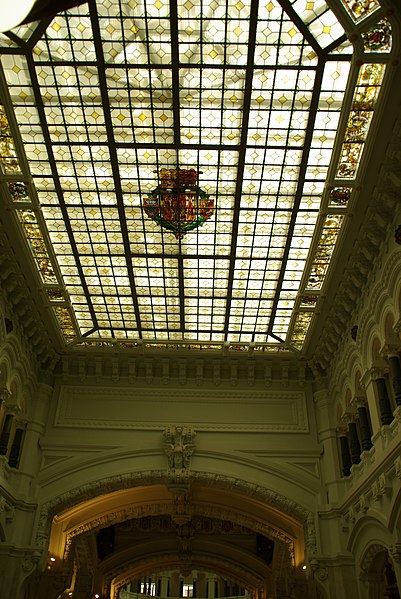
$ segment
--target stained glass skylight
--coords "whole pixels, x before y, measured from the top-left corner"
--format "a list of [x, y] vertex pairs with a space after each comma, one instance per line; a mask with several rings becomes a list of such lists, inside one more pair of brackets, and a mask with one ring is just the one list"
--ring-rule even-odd
[[[301, 351], [324, 287], [357, 181], [386, 70], [386, 54], [391, 53], [391, 23], [373, 0], [367, 12], [377, 12], [376, 24], [361, 25], [362, 16], [345, 0], [335, 13], [333, 2], [296, 0], [229, 0], [223, 3], [218, 0], [150, 0], [93, 0], [39, 24], [31, 24], [1, 36], [1, 186], [25, 235], [44, 290], [66, 343], [80, 347], [100, 344], [132, 347], [137, 344], [289, 351]], [[150, 200], [156, 207], [161, 173], [182, 170], [198, 172], [198, 197], [191, 196], [191, 211], [200, 211], [201, 198], [210, 198], [213, 209], [201, 225], [178, 236], [148, 216]], [[357, 26], [354, 36], [363, 60], [352, 62], [353, 47], [344, 33]], [[181, 219], [189, 210], [184, 191], [178, 193]], [[337, 14], [344, 14], [345, 25], [339, 22]]]

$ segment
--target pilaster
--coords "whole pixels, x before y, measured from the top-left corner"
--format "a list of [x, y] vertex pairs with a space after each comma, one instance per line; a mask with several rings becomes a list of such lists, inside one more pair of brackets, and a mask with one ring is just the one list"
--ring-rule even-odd
[[398, 589], [401, 589], [401, 540], [400, 542], [396, 542], [388, 547], [388, 551], [394, 571], [396, 578]]
[[40, 383], [33, 399], [35, 407], [32, 419], [27, 423], [24, 442], [21, 454], [20, 463], [20, 471], [32, 478], [36, 477], [40, 469], [41, 459], [40, 440], [44, 432], [48, 414], [48, 408], [50, 399], [53, 389], [53, 387], [44, 383]]
[[317, 560], [311, 564], [312, 575], [314, 579], [325, 591], [325, 597], [328, 599], [336, 599], [350, 597], [350, 589], [352, 589], [352, 595], [353, 599], [359, 599], [359, 594], [357, 590], [357, 584], [355, 567], [353, 558], [348, 555], [338, 555], [334, 558]]
[[206, 597], [206, 576], [205, 572], [199, 572], [198, 570], [197, 577], [197, 597]]
[[324, 388], [315, 392], [314, 397], [315, 410], [317, 426], [318, 438], [322, 446], [321, 463], [321, 473], [322, 479], [326, 487], [327, 496], [321, 500], [326, 502], [328, 498], [329, 502], [338, 501], [338, 487], [337, 483], [341, 469], [338, 458], [338, 444], [337, 431], [336, 427], [332, 424], [330, 416], [330, 406], [331, 400], [328, 393], [328, 389]]
[[170, 582], [170, 596], [173, 597], [179, 597], [179, 590], [180, 592], [179, 583], [179, 573], [180, 572], [176, 571], [171, 573]]

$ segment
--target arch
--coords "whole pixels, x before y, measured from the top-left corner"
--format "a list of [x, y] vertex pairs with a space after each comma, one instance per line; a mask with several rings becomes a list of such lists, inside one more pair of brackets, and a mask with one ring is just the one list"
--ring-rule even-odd
[[[211, 572], [236, 582], [253, 593], [262, 588], [268, 571], [260, 559], [249, 560], [248, 556], [242, 551], [234, 551], [228, 558], [224, 553], [224, 547], [209, 543], [200, 548], [194, 548], [191, 552], [190, 560], [185, 564], [184, 568], [188, 568], [189, 571], [196, 570]], [[182, 570], [183, 566], [183, 558], [174, 554], [161, 552], [158, 556], [140, 557], [130, 562], [120, 555], [105, 566], [105, 571], [103, 592], [111, 599], [115, 599], [120, 588], [129, 582], [131, 578], [142, 577], [153, 573], [156, 569], [163, 570]], [[221, 553], [217, 552], [219, 548]]]
[[343, 412], [345, 412], [348, 406], [345, 397], [351, 393], [352, 398], [357, 394], [356, 391], [357, 385], [359, 389], [360, 384], [356, 382], [358, 375], [362, 370], [361, 362], [359, 353], [353, 342], [352, 343], [348, 343], [343, 353], [345, 359], [338, 366], [333, 374], [333, 380], [336, 381], [336, 391], [335, 395], [339, 397], [339, 402], [341, 403]]
[[[392, 536], [387, 526], [385, 515], [380, 512], [376, 512], [375, 515], [363, 516], [358, 520], [350, 534], [348, 542], [348, 549], [354, 557], [356, 570], [356, 575], [359, 586], [360, 597], [368, 599], [370, 591], [368, 586], [373, 584], [373, 568], [372, 563], [375, 555], [382, 552], [386, 552], [392, 541]], [[381, 581], [377, 578], [376, 582], [380, 587]]]
[[385, 516], [382, 512], [377, 511], [374, 516], [370, 515], [362, 516], [358, 520], [350, 533], [347, 545], [348, 550], [353, 554], [357, 562], [361, 563], [364, 555], [368, 547], [372, 544], [378, 544], [382, 546], [387, 547], [392, 543], [392, 536], [387, 526], [387, 522]]
[[352, 398], [352, 394], [351, 390], [349, 386], [346, 387], [345, 398], [345, 410], [349, 410], [351, 405]]
[[[60, 559], [67, 553], [73, 539], [82, 534], [91, 532], [106, 526], [142, 516], [166, 514], [174, 515], [174, 509], [180, 509], [178, 500], [168, 489], [168, 481], [164, 473], [153, 472], [138, 477], [136, 483], [133, 476], [130, 485], [124, 484], [121, 479], [103, 481], [103, 485], [89, 485], [88, 489], [77, 489], [67, 497], [61, 497], [42, 509], [40, 523], [37, 533], [37, 542], [43, 543], [45, 526], [51, 525], [49, 548], [50, 553]], [[308, 523], [309, 540], [315, 533], [310, 514], [296, 503], [268, 490], [227, 477], [214, 477], [206, 473], [192, 477], [188, 500], [192, 506], [190, 515], [199, 515], [231, 520], [235, 523], [265, 533], [291, 545], [295, 563], [303, 563], [304, 523]]]
[[394, 330], [395, 324], [395, 319], [393, 310], [391, 306], [387, 307], [382, 316], [382, 326], [384, 333], [384, 339], [385, 343], [391, 345], [399, 342], [396, 334]]
[[363, 387], [361, 382], [362, 374], [359, 365], [355, 365], [353, 372], [354, 392], [354, 396], [359, 397], [365, 396], [365, 391]]
[[[361, 566], [361, 581], [368, 592], [369, 599], [380, 599], [385, 596], [399, 597], [396, 578], [387, 548], [377, 543], [372, 543], [366, 550]], [[391, 588], [392, 593], [388, 593]]]
[[35, 377], [32, 359], [27, 354], [20, 341], [14, 332], [11, 332], [7, 337], [1, 349], [2, 354], [8, 357], [8, 360], [13, 369], [18, 370], [19, 374], [18, 377], [24, 382], [34, 381]]
[[383, 341], [380, 337], [377, 331], [372, 335], [370, 341], [370, 356], [371, 364], [378, 364], [382, 362], [382, 358], [380, 352], [383, 345]]
[[[165, 473], [141, 473], [124, 481], [120, 478], [108, 479], [83, 489], [74, 489], [68, 496], [57, 498], [43, 507], [36, 540], [45, 550], [45, 560], [49, 554], [55, 559], [58, 569], [71, 560], [80, 547], [84, 556], [87, 547], [96, 545], [95, 539], [100, 530], [111, 528], [121, 536], [128, 530], [138, 531], [143, 525], [152, 526], [158, 535], [154, 540], [150, 537], [141, 542], [137, 539], [135, 543], [104, 560], [97, 570], [97, 583], [108, 596], [116, 598], [119, 589], [131, 578], [154, 573], [156, 563], [159, 570], [182, 568], [187, 546], [191, 545], [190, 562], [185, 561], [185, 567], [218, 573], [255, 592], [263, 587], [269, 568], [260, 557], [249, 553], [249, 547], [227, 543], [225, 537], [231, 529], [255, 542], [257, 533], [271, 539], [275, 548], [275, 554], [286, 560], [287, 567], [280, 570], [295, 570], [304, 562], [305, 537], [309, 547], [315, 543], [314, 519], [311, 514], [291, 500], [263, 488], [232, 478], [201, 473], [193, 474], [184, 495], [176, 495], [169, 490]], [[212, 534], [207, 534], [202, 527], [203, 522], [212, 527]], [[44, 528], [48, 523], [51, 516], [49, 543]], [[161, 535], [161, 522], [165, 528]]]
[[381, 271], [380, 277], [370, 291], [369, 300], [365, 305], [359, 316], [359, 325], [357, 343], [360, 353], [360, 360], [363, 365], [362, 371], [370, 367], [374, 361], [380, 359], [380, 349], [392, 340], [397, 341], [393, 331], [398, 329], [401, 315], [401, 252], [397, 247], [388, 257]]
[[8, 356], [4, 352], [0, 351], [0, 379], [2, 387], [9, 387], [10, 375], [11, 369], [12, 371], [12, 366]]
[[[392, 505], [388, 520], [388, 527], [390, 531], [395, 533], [397, 537], [397, 541], [401, 536], [401, 489], [398, 489], [398, 491], [392, 499]], [[398, 458], [397, 465], [400, 461]]]
[[344, 408], [341, 402], [339, 401], [337, 401], [336, 408], [336, 425], [340, 425], [342, 422], [342, 421], [344, 414]]
[[20, 382], [16, 376], [16, 375], [15, 371], [14, 371], [11, 378], [10, 386], [11, 402], [14, 407], [20, 411], [19, 398], [20, 400]]
[[14, 333], [10, 333], [0, 349], [0, 378], [3, 382], [1, 386], [7, 387], [11, 394], [10, 403], [18, 409], [18, 413], [23, 416], [27, 416], [36, 385], [36, 376], [29, 358], [26, 354]]
[[2, 308], [1, 304], [0, 307], [0, 346], [4, 341], [6, 337], [7, 333], [6, 329], [5, 318]]

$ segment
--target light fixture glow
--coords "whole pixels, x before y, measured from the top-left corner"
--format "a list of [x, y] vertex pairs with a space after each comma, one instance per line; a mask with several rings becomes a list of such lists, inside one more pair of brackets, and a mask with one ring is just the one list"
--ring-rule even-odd
[[0, 31], [3, 32], [10, 30], [18, 25], [26, 18], [35, 2], [35, 0], [16, 0], [10, 7], [10, 2], [7, 0], [0, 0]]
[[56, 560], [54, 557], [50, 557], [50, 561], [53, 562], [57, 561]]
[[307, 568], [306, 565], [303, 565], [302, 568], [304, 570], [308, 569]]

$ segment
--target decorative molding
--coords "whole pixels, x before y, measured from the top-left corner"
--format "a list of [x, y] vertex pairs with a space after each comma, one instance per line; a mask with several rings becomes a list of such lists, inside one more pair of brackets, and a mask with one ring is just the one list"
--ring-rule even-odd
[[[168, 485], [168, 480], [166, 472], [160, 471], [148, 471], [140, 473], [110, 477], [83, 485], [56, 497], [42, 505], [37, 525], [35, 542], [36, 548], [45, 552], [47, 549], [52, 518], [57, 514], [75, 505], [103, 494], [111, 493], [117, 490], [149, 485], [162, 484]], [[192, 472], [189, 478], [189, 482], [232, 491], [251, 497], [262, 502], [295, 519], [304, 524], [306, 545], [311, 554], [315, 554], [317, 550], [316, 531], [313, 513], [291, 499], [259, 485], [223, 475], [204, 472]], [[159, 505], [140, 506], [140, 508], [130, 506], [124, 516], [125, 519], [144, 515], [144, 511], [148, 510], [155, 515], [159, 515]], [[245, 515], [243, 520], [236, 522], [251, 529], [255, 522], [250, 527], [251, 517]], [[101, 527], [106, 523], [102, 518], [98, 522], [91, 522], [93, 527]], [[211, 517], [218, 517], [215, 510], [207, 514]], [[86, 530], [79, 529], [76, 534], [80, 534]]]
[[57, 372], [64, 383], [71, 384], [75, 382], [91, 384], [110, 380], [132, 384], [140, 382], [150, 387], [176, 384], [183, 387], [204, 386], [218, 387], [223, 384], [242, 387], [246, 389], [253, 386], [261, 388], [268, 387], [275, 383], [281, 385], [284, 378], [289, 388], [295, 384], [304, 386], [307, 376], [307, 365], [305, 361], [295, 358], [265, 360], [267, 356], [253, 353], [251, 357], [244, 352], [230, 354], [223, 352], [216, 355], [200, 351], [183, 348], [174, 350], [143, 348], [139, 347], [134, 349], [136, 358], [128, 357], [126, 352], [116, 349], [102, 348], [101, 353], [93, 348], [82, 350], [74, 349], [74, 353], [63, 356]]
[[175, 425], [176, 426], [167, 427], [164, 431], [164, 438], [163, 449], [168, 458], [168, 468], [167, 475], [170, 481], [168, 489], [175, 495], [181, 495], [186, 492], [188, 486], [190, 458], [192, 456], [195, 446], [194, 439], [196, 434], [191, 427]]
[[[384, 164], [381, 168], [377, 185], [373, 193], [373, 197], [355, 243], [353, 253], [350, 257], [337, 292], [334, 296], [332, 304], [319, 340], [314, 351], [314, 360], [324, 369], [330, 369], [336, 362], [336, 356], [341, 352], [340, 347], [349, 341], [349, 333], [353, 324], [358, 321], [358, 344], [361, 338], [361, 323], [355, 316], [360, 299], [366, 296], [366, 290], [371, 286], [376, 274], [381, 269], [383, 258], [388, 249], [387, 243], [383, 243], [383, 238], [387, 238], [400, 207], [400, 193], [401, 167], [400, 160], [394, 158], [401, 143], [400, 121], [394, 129], [393, 138], [389, 145]], [[386, 281], [386, 277], [382, 275], [382, 281]], [[337, 328], [340, 321], [341, 329]]]
[[[176, 497], [173, 502], [169, 504], [171, 514], [153, 515], [141, 515], [140, 517], [127, 519], [123, 518], [111, 518], [114, 522], [119, 521], [118, 528], [125, 532], [140, 531], [150, 531], [162, 534], [170, 534], [172, 530], [176, 530], [177, 526], [176, 517]], [[237, 535], [252, 534], [254, 530], [234, 522], [231, 517], [222, 519], [215, 517], [188, 513], [188, 518], [195, 533], [201, 533], [207, 535]], [[228, 511], [224, 511], [228, 517], [232, 514]], [[236, 512], [234, 519], [238, 519], [238, 515]], [[201, 506], [197, 506], [197, 513]], [[292, 542], [289, 538], [287, 542]], [[207, 510], [210, 510], [208, 505]]]
[[10, 524], [13, 522], [15, 515], [15, 510], [14, 506], [3, 497], [0, 496], [0, 520], [3, 520], [5, 524]]
[[[232, 523], [236, 530], [258, 532], [286, 546], [292, 565], [295, 560], [295, 549], [293, 539], [280, 529], [249, 515], [241, 513], [235, 510], [211, 504], [191, 504], [186, 496], [175, 497], [172, 501], [168, 502], [130, 507], [112, 511], [102, 516], [82, 524], [69, 532], [66, 538], [64, 560], [68, 559], [73, 545], [77, 537], [86, 536], [101, 528], [122, 523], [126, 526], [136, 528], [141, 518], [145, 518], [151, 530], [157, 528], [159, 518], [168, 515], [176, 526], [181, 526], [193, 521], [195, 527], [200, 519], [209, 519], [215, 523], [209, 533], [226, 532], [227, 523]], [[313, 516], [309, 515], [306, 523], [309, 543], [313, 550], [316, 539], [315, 525]], [[154, 525], [149, 524], [149, 518], [154, 521]]]
[[60, 391], [54, 427], [102, 429], [107, 428], [137, 430], [157, 430], [164, 429], [172, 412], [172, 404], [176, 407], [175, 417], [176, 425], [196, 427], [198, 431], [202, 430], [213, 431], [269, 432], [306, 433], [309, 429], [306, 396], [303, 391], [252, 391], [251, 395], [239, 390], [221, 390], [217, 391], [193, 389], [189, 390], [177, 389], [166, 390], [161, 394], [159, 390], [136, 387], [134, 391], [128, 387], [73, 386], [63, 385]]
[[[189, 557], [185, 564], [186, 569], [202, 569], [207, 571], [220, 572], [230, 572], [230, 577], [234, 580], [241, 586], [255, 590], [264, 588], [264, 576], [258, 576], [256, 572], [249, 569], [242, 564], [239, 570], [238, 564], [226, 559], [222, 556], [216, 557], [206, 556], [202, 554], [198, 555], [195, 553]], [[114, 590], [114, 597], [116, 597], [119, 590], [130, 582], [130, 576], [132, 579], [132, 572], [141, 572], [145, 567], [147, 572], [151, 572], [157, 570], [161, 559], [165, 562], [169, 564], [169, 568], [180, 570], [183, 565], [182, 561], [174, 553], [147, 559], [129, 561], [114, 568], [107, 572], [105, 579], [106, 595], [110, 596], [111, 586]]]
[[401, 542], [396, 542], [388, 547], [388, 550], [389, 554], [393, 561], [397, 563], [397, 564], [401, 564]]
[[[381, 326], [381, 316], [384, 306], [389, 303], [390, 297], [393, 304], [397, 300], [396, 296], [393, 299], [395, 287], [398, 283], [401, 273], [401, 250], [391, 253], [384, 263], [382, 273], [370, 290], [368, 300], [359, 313], [359, 331], [357, 344], [345, 340], [343, 345], [338, 349], [338, 355], [342, 357], [334, 361], [330, 378], [330, 393], [332, 397], [340, 396], [340, 399], [344, 397], [347, 386], [352, 389], [355, 378], [354, 372], [357, 367], [362, 375], [360, 383], [362, 388], [366, 387], [374, 377], [384, 376], [388, 370], [384, 357], [379, 358], [379, 362], [372, 366], [371, 359], [371, 342], [378, 331], [376, 327]], [[386, 342], [386, 332], [380, 330], [383, 344], [381, 355], [389, 347]], [[396, 351], [396, 347], [393, 343], [392, 352]], [[394, 326], [394, 334], [396, 333]]]
[[385, 427], [392, 430], [393, 447], [386, 447], [386, 456], [384, 460], [379, 460], [376, 456], [378, 449], [374, 447], [368, 451], [362, 453], [363, 458], [359, 464], [354, 464], [351, 469], [351, 475], [347, 480], [347, 498], [343, 504], [342, 509], [345, 517], [344, 522], [354, 525], [359, 519], [368, 513], [370, 509], [383, 511], [389, 519], [391, 498], [395, 497], [401, 485], [401, 459], [399, 455], [394, 458], [394, 446], [396, 447], [399, 436], [399, 423], [394, 420], [391, 426]]
[[313, 571], [313, 575], [315, 579], [321, 583], [323, 583], [327, 580], [328, 576], [328, 569], [324, 567], [318, 567]]
[[164, 439], [163, 448], [168, 458], [168, 462], [169, 466], [168, 471], [168, 476], [176, 476], [183, 473], [187, 474], [189, 471], [189, 462], [195, 446], [194, 440], [196, 433], [189, 427], [184, 427], [174, 425], [176, 426], [167, 427], [164, 432]]
[[7, 312], [12, 315], [14, 334], [21, 338], [24, 346], [24, 350], [32, 362], [40, 367], [45, 367], [53, 369], [58, 359], [47, 332], [27, 288], [25, 279], [14, 257], [5, 233], [0, 230], [0, 287], [4, 300], [8, 307]]
[[363, 558], [361, 565], [361, 579], [367, 578], [365, 577], [369, 575], [369, 572], [376, 556], [380, 553], [386, 552], [386, 547], [377, 543], [372, 543], [367, 550]]
[[0, 405], [5, 405], [3, 406], [7, 409], [11, 402], [11, 394], [9, 390], [5, 387], [0, 387]]

